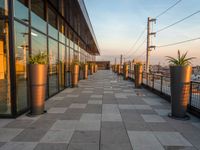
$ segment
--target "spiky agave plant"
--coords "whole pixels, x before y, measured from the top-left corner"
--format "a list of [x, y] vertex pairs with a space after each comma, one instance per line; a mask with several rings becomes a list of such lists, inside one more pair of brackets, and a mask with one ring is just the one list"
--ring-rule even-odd
[[170, 64], [170, 65], [175, 66], [187, 66], [191, 64], [191, 60], [196, 58], [194, 57], [186, 58], [187, 54], [187, 52], [181, 55], [179, 50], [178, 49], [178, 54], [177, 58], [174, 58], [170, 56], [166, 56], [168, 61]]

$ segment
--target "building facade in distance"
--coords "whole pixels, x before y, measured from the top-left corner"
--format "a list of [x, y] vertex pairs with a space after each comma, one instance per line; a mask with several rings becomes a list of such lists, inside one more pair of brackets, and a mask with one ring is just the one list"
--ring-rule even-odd
[[28, 68], [27, 66], [30, 55], [36, 54], [39, 52], [45, 52], [49, 55], [47, 93], [46, 97], [47, 99], [66, 88], [70, 86], [70, 65], [73, 60], [77, 59], [82, 62], [94, 61], [96, 55], [99, 55], [99, 51], [95, 36], [92, 28], [83, 0], [0, 0], [0, 117], [15, 117], [29, 110], [30, 106], [29, 97], [28, 76], [27, 72]]

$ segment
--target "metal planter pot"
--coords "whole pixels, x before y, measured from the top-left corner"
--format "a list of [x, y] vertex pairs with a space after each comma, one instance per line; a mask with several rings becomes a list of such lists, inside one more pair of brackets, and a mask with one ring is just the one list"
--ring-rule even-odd
[[94, 68], [94, 72], [96, 73], [98, 69], [98, 67], [95, 63]]
[[47, 65], [39, 64], [29, 64], [29, 72], [30, 86], [30, 90], [31, 108], [31, 115], [39, 115], [44, 113], [44, 106], [46, 93], [47, 77]]
[[88, 79], [88, 65], [86, 63], [84, 66], [84, 77], [82, 78], [87, 79]]
[[94, 73], [94, 65], [92, 63], [90, 66], [90, 75], [93, 75]]
[[172, 111], [171, 116], [177, 118], [187, 118], [186, 113], [189, 100], [190, 92], [190, 83], [191, 79], [192, 67], [190, 66], [172, 66], [170, 67], [171, 83], [171, 107]]
[[77, 64], [75, 64], [72, 69], [72, 87], [78, 87], [79, 73], [79, 65]]
[[134, 69], [135, 81], [135, 88], [141, 88], [142, 82], [142, 74], [143, 70], [142, 65], [134, 65]]
[[117, 74], [120, 75], [121, 74], [121, 70], [120, 65], [117, 65]]
[[128, 78], [128, 65], [126, 64], [125, 63], [123, 67], [124, 75], [124, 80], [127, 80]]

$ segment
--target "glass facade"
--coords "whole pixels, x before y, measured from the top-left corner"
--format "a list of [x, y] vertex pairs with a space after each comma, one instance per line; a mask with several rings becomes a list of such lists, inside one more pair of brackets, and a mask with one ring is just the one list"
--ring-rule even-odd
[[0, 3], [0, 42], [0, 114], [9, 114], [11, 113], [11, 109], [10, 88], [10, 67], [9, 49], [9, 39], [8, 41], [9, 34], [8, 23], [6, 20], [6, 19], [8, 16], [8, 1], [6, 0], [1, 0]]
[[[47, 1], [41, 0], [0, 0], [0, 74], [0, 117], [3, 115], [12, 116], [16, 116], [26, 111], [30, 108], [29, 88], [28, 84], [29, 80], [28, 71], [28, 63], [30, 55], [34, 55], [40, 52], [44, 52], [48, 54], [48, 76], [47, 93], [46, 97], [47, 99], [64, 89], [71, 86], [71, 64], [74, 59], [78, 60], [82, 62], [91, 61], [95, 58], [85, 50], [90, 45], [84, 41], [84, 38], [87, 42], [89, 35], [86, 39], [86, 33], [84, 33], [88, 28], [83, 22], [82, 27], [79, 22], [82, 16], [80, 8], [70, 8], [66, 5], [70, 2], [70, 4], [77, 3], [79, 1], [69, 0], [62, 0], [58, 1], [51, 0]], [[79, 15], [78, 22], [76, 17], [74, 17]], [[11, 39], [13, 44], [8, 43]], [[15, 64], [11, 67], [10, 63]], [[74, 12], [76, 15], [72, 16]], [[13, 11], [8, 11], [10, 9]], [[9, 72], [12, 71], [12, 74]]]

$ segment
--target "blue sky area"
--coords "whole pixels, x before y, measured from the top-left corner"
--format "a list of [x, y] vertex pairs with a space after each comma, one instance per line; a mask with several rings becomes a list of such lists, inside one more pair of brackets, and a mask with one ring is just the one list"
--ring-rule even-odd
[[[97, 58], [100, 60], [109, 60], [113, 61], [115, 57], [119, 57], [120, 54], [124, 54], [131, 59], [145, 60], [145, 54], [146, 44], [143, 44], [143, 46], [135, 52], [138, 46], [144, 41], [146, 37], [146, 32], [141, 39], [135, 47], [133, 47], [134, 42], [145, 28], [147, 24], [147, 17], [155, 17], [159, 14], [178, 1], [179, 0], [84, 0], [93, 26], [101, 51], [101, 56]], [[156, 38], [153, 38], [153, 44], [158, 45], [163, 45], [193, 38], [200, 37], [200, 13], [199, 13], [185, 21], [164, 31], [157, 34]], [[158, 19], [156, 24], [154, 26], [154, 31], [164, 27], [177, 21], [199, 10], [200, 10], [200, 0], [182, 0], [181, 2]], [[169, 55], [174, 56], [176, 55], [178, 48], [183, 52], [189, 51], [188, 52], [190, 56], [195, 56], [198, 58], [192, 63], [196, 64], [200, 63], [200, 40], [197, 41], [165, 48], [158, 48], [151, 52], [151, 63], [156, 64], [160, 63], [166, 66], [165, 56]]]

